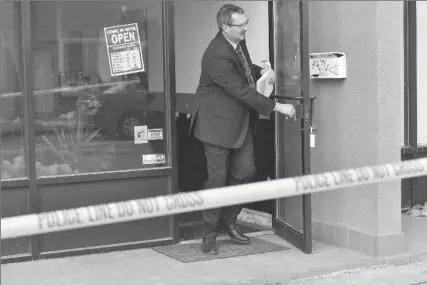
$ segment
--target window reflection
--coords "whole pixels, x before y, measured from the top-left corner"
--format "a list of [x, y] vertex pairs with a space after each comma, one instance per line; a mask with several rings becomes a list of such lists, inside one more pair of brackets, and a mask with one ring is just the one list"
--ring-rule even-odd
[[277, 40], [278, 44], [277, 53], [278, 68], [276, 68], [277, 76], [277, 87], [280, 94], [288, 95], [290, 94], [299, 95], [301, 91], [300, 85], [301, 73], [300, 35], [300, 23], [299, 2], [297, 1], [290, 2], [278, 1], [277, 4], [277, 13], [281, 16], [277, 18]]
[[[277, 1], [277, 21], [276, 25], [277, 29], [277, 46], [276, 50], [277, 64], [276, 69], [277, 75], [276, 88], [278, 88], [280, 94], [291, 96], [297, 96], [301, 95], [301, 53], [300, 38], [301, 36], [300, 1]], [[279, 199], [277, 209], [276, 218], [301, 233], [304, 231], [303, 224], [303, 198], [299, 196]], [[300, 175], [302, 167], [301, 163], [301, 159], [296, 157], [301, 157], [301, 139], [296, 137], [292, 145], [293, 151], [289, 156], [295, 155], [294, 160], [290, 157], [284, 160], [280, 170], [289, 177]], [[283, 120], [278, 120], [277, 127], [278, 130], [282, 129], [284, 133], [296, 134], [300, 132], [300, 125]]]
[[22, 76], [20, 40], [21, 36], [20, 21], [20, 6], [18, 2], [3, 2], [0, 11], [0, 92], [1, 96], [0, 101], [0, 111], [1, 153], [1, 179], [6, 180], [16, 178], [21, 178], [26, 176], [26, 163], [24, 151], [24, 127], [24, 102], [22, 94]]
[[[161, 3], [150, 4], [115, 2], [66, 2], [38, 1], [32, 3], [32, 63], [34, 75], [36, 126], [36, 144], [37, 176], [63, 175], [132, 169], [165, 165], [165, 140], [135, 141], [134, 126], [147, 126], [147, 129], [160, 129], [164, 133], [164, 109], [161, 19]], [[138, 25], [146, 71], [136, 74], [117, 76], [111, 76], [103, 28], [135, 22]], [[150, 154], [158, 154], [153, 156], [143, 157]], [[156, 65], [150, 65], [153, 60]]]

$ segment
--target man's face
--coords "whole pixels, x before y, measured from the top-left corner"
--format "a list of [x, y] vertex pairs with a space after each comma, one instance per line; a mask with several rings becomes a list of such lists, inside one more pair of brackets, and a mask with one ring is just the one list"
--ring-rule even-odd
[[224, 29], [225, 33], [227, 34], [229, 39], [234, 42], [237, 43], [242, 40], [245, 39], [245, 36], [248, 26], [249, 19], [243, 14], [234, 13], [232, 16], [232, 24], [230, 25], [226, 25]]

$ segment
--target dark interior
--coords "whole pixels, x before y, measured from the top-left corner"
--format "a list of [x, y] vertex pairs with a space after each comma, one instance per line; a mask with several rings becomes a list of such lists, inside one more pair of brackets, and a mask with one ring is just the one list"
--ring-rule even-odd
[[[207, 175], [206, 168], [206, 163], [202, 144], [196, 139], [188, 135], [190, 120], [186, 118], [186, 114], [181, 114], [177, 120], [178, 183], [179, 191], [183, 192], [203, 189], [205, 179]], [[257, 172], [256, 177], [254, 182], [267, 180], [267, 177], [275, 177], [275, 155], [274, 134], [275, 124], [274, 115], [271, 115], [270, 120], [258, 120], [259, 127], [254, 137], [254, 153]], [[274, 37], [274, 23], [273, 2], [268, 2], [269, 24], [269, 59], [273, 69], [275, 68]], [[191, 236], [183, 225], [199, 224], [202, 219], [200, 211], [191, 213], [183, 214], [179, 216], [180, 226], [181, 238], [186, 239], [184, 235]], [[273, 200], [261, 201], [244, 205], [243, 207], [272, 214], [273, 212]], [[189, 231], [197, 231], [199, 230], [195, 227]]]
[[[178, 186], [180, 191], [185, 192], [199, 190], [203, 189], [205, 180], [207, 175], [205, 157], [202, 144], [196, 139], [188, 134], [190, 120], [184, 115], [181, 115], [177, 120], [178, 162]], [[260, 120], [258, 130], [254, 137], [254, 148], [255, 162], [257, 170], [255, 181], [265, 181], [269, 177], [275, 177], [274, 128], [274, 118], [267, 120]], [[193, 212], [181, 215], [179, 219], [182, 237], [185, 232], [185, 237], [191, 236], [187, 227], [194, 227], [194, 230], [198, 230], [198, 225], [201, 221], [201, 212]], [[244, 205], [243, 207], [272, 214], [273, 204], [273, 200], [256, 202]]]

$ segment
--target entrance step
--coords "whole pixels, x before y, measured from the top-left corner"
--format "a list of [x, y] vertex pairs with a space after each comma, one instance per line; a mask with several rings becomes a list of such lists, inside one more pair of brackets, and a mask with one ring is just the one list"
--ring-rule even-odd
[[272, 227], [272, 215], [268, 213], [263, 212], [245, 208], [243, 208], [237, 219], [238, 219], [238, 221], [244, 222], [248, 224], [251, 224], [260, 226], [264, 228], [271, 229]]

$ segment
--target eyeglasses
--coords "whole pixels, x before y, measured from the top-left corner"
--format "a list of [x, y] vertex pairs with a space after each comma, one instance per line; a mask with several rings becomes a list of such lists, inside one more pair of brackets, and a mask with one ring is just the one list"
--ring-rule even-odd
[[242, 29], [247, 27], [249, 22], [249, 18], [248, 20], [245, 21], [247, 22], [240, 24], [230, 24], [227, 26], [233, 26], [238, 27]]

